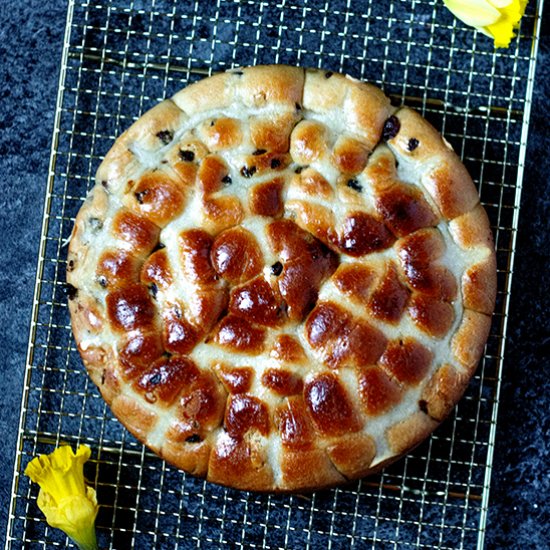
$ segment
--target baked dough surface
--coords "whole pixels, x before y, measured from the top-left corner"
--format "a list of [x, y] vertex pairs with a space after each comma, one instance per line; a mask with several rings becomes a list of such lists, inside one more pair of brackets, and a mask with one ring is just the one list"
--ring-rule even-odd
[[291, 491], [326, 487], [375, 472], [421, 442], [449, 414], [472, 376], [488, 336], [496, 291], [495, 255], [489, 223], [472, 180], [456, 154], [427, 121], [407, 107], [395, 108], [378, 88], [339, 74], [284, 66], [261, 66], [226, 72], [193, 84], [150, 110], [117, 140], [98, 170], [97, 181], [78, 214], [70, 243], [67, 274], [71, 319], [77, 345], [90, 376], [119, 420], [154, 452], [181, 469], [220, 484], [248, 490]]

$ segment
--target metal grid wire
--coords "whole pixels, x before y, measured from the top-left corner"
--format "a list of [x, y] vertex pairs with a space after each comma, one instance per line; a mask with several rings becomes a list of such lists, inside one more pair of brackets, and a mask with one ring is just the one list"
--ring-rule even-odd
[[[51, 548], [68, 544], [60, 531], [49, 529], [36, 505], [37, 490], [22, 473], [30, 458], [63, 442], [90, 444], [93, 458], [86, 466], [86, 475], [97, 490], [101, 509], [96, 523], [101, 548], [164, 548], [219, 547], [284, 548], [405, 547], [470, 548], [483, 545], [521, 185], [542, 0], [530, 3], [518, 37], [507, 50], [494, 50], [489, 40], [454, 19], [439, 0], [301, 1], [219, 0], [210, 2], [166, 0], [69, 1], [63, 57], [41, 243], [6, 548]], [[479, 188], [496, 238], [499, 289], [495, 316], [484, 359], [457, 410], [423, 445], [381, 474], [348, 486], [303, 496], [261, 495], [222, 488], [180, 473], [149, 452], [117, 423], [84, 371], [72, 337], [64, 293], [66, 246], [75, 216], [92, 182], [97, 166], [117, 136], [147, 109], [196, 79], [234, 65], [284, 63], [344, 72], [381, 85], [397, 104], [404, 102], [420, 110], [444, 134], [463, 158]]]

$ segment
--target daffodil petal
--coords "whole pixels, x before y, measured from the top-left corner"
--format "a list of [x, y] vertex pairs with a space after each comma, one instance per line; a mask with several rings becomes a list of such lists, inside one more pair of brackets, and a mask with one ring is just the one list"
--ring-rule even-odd
[[500, 12], [493, 6], [483, 0], [443, 0], [446, 7], [457, 17], [470, 26], [479, 27], [483, 27], [495, 23], [500, 17]]
[[501, 9], [501, 18], [494, 24], [487, 26], [487, 30], [494, 39], [496, 48], [508, 47], [512, 39], [515, 35], [514, 31], [519, 25], [521, 18], [524, 14], [527, 2], [524, 0], [512, 0], [509, 6]]
[[487, 27], [487, 31], [494, 40], [495, 44], [495, 47], [499, 48], [504, 47], [508, 47], [515, 34], [514, 30], [512, 25], [505, 21], [502, 21]]
[[515, 25], [518, 24], [524, 14], [527, 3], [526, 0], [511, 0], [508, 6], [500, 8], [501, 16], [505, 18], [509, 22]]
[[488, 0], [488, 2], [492, 5], [497, 8], [504, 8], [510, 5], [513, 1], [514, 0]]
[[98, 510], [96, 494], [94, 489], [85, 485], [83, 470], [83, 466], [92, 453], [88, 446], [81, 445], [75, 454], [70, 446], [63, 446], [56, 449], [49, 455], [41, 455], [35, 458], [27, 465], [25, 472], [32, 480], [40, 485], [40, 489], [37, 502], [38, 506], [44, 514], [49, 525], [63, 530], [78, 545], [81, 550], [90, 550], [97, 549], [97, 545], [94, 525]]
[[94, 524], [98, 511], [97, 502], [95, 496], [95, 492], [93, 492], [93, 498], [78, 496], [66, 497], [60, 502], [58, 507], [53, 505], [49, 495], [41, 490], [39, 494], [38, 503], [39, 507], [44, 514], [49, 525], [62, 530], [82, 549], [88, 549], [97, 548], [97, 544]]
[[66, 445], [57, 448], [49, 455], [41, 455], [33, 459], [26, 467], [25, 474], [29, 476], [33, 482], [37, 483], [57, 501], [66, 496], [77, 494], [85, 494], [85, 486], [82, 468], [84, 463], [89, 459], [91, 452], [89, 447], [81, 445], [75, 454], [70, 446]]
[[466, 23], [474, 27], [484, 34], [494, 39], [495, 47], [508, 47], [525, 12], [528, 0], [443, 0], [448, 9], [456, 16]]
[[492, 39], [494, 38], [492, 34], [485, 29], [487, 28], [481, 27], [476, 27], [476, 28], [479, 32]]

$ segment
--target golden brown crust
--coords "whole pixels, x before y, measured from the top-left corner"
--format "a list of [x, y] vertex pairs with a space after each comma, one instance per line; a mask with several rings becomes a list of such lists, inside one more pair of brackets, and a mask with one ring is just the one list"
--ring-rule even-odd
[[482, 206], [479, 204], [468, 212], [452, 220], [449, 224], [451, 234], [460, 247], [467, 250], [477, 250], [480, 256], [480, 260], [469, 267], [462, 276], [462, 289], [465, 307], [472, 310], [491, 315], [494, 309], [497, 289], [496, 266], [496, 255], [488, 218], [486, 212]]
[[172, 97], [172, 101], [184, 112], [191, 116], [199, 112], [207, 112], [216, 109], [224, 108], [229, 106], [233, 100], [235, 83], [238, 77], [234, 73], [228, 72], [218, 74], [206, 79], [200, 80], [191, 85], [184, 88], [177, 93]]
[[124, 424], [133, 435], [140, 440], [147, 439], [150, 432], [153, 429], [158, 418], [156, 413], [141, 405], [134, 399], [130, 396], [120, 394], [113, 399], [110, 405], [112, 411]]
[[439, 163], [438, 157], [450, 155], [457, 160], [457, 164], [461, 163], [453, 152], [449, 144], [442, 139], [440, 134], [430, 123], [414, 110], [407, 107], [402, 107], [396, 111], [394, 115], [398, 120], [398, 129], [393, 137], [388, 140], [388, 145], [395, 151], [411, 162], [417, 163], [422, 166], [432, 166]]
[[465, 368], [471, 376], [482, 355], [485, 344], [489, 335], [491, 324], [491, 316], [466, 309], [461, 322], [452, 340], [451, 348], [455, 359], [461, 366]]
[[376, 454], [376, 444], [373, 438], [367, 435], [360, 435], [354, 434], [342, 437], [336, 442], [328, 446], [327, 451], [329, 457], [334, 465], [341, 474], [347, 478], [357, 478], [362, 477], [369, 472], [372, 462]]
[[185, 426], [181, 426], [176, 423], [169, 430], [163, 443], [159, 453], [163, 458], [175, 466], [181, 469], [198, 476], [205, 477], [208, 471], [208, 466], [210, 455], [212, 450], [210, 442], [194, 435], [189, 433]]
[[466, 308], [486, 314], [491, 315], [494, 309], [497, 289], [496, 270], [496, 256], [493, 251], [488, 251], [488, 256], [483, 260], [473, 265], [466, 270], [462, 278], [462, 289], [464, 304]]
[[394, 110], [390, 103], [389, 99], [384, 95], [382, 91], [375, 87], [347, 77], [352, 82], [346, 101], [345, 109], [349, 109], [349, 115], [346, 120], [346, 124], [352, 132], [363, 137], [365, 143], [369, 150], [373, 150], [376, 144], [379, 142], [383, 127], [385, 122]]
[[295, 110], [296, 103], [301, 102], [304, 83], [304, 72], [302, 68], [286, 66], [258, 66], [256, 67], [242, 69], [242, 76], [237, 76], [238, 82], [236, 97], [247, 107], [260, 107], [266, 105], [285, 105]]
[[281, 454], [280, 462], [281, 460], [282, 481], [289, 491], [304, 491], [313, 490], [319, 487], [327, 487], [342, 483], [347, 480], [344, 476], [340, 474], [333, 464], [326, 452], [320, 449], [301, 449], [297, 450], [284, 450]]
[[312, 69], [268, 66], [237, 69], [194, 83], [146, 113], [118, 139], [98, 170], [96, 184], [77, 216], [69, 247], [67, 278], [72, 327], [79, 350], [90, 376], [115, 414], [134, 435], [175, 466], [219, 484], [257, 491], [300, 491], [330, 486], [373, 473], [422, 441], [449, 412], [462, 394], [486, 342], [496, 293], [496, 267], [490, 227], [475, 188], [459, 159], [432, 126], [409, 108], [394, 109], [381, 90], [348, 77]]
[[186, 116], [171, 99], [167, 99], [148, 111], [119, 137], [100, 165], [96, 175], [96, 182], [101, 185], [111, 193], [122, 195], [128, 190], [128, 184], [134, 174], [139, 174], [140, 170], [139, 153], [148, 153], [156, 151], [164, 147], [172, 141], [174, 133], [184, 123]]
[[470, 249], [476, 247], [486, 247], [489, 251], [494, 251], [494, 245], [488, 217], [484, 208], [478, 203], [474, 208], [450, 221], [449, 228], [452, 236], [459, 245], [464, 249]]
[[387, 437], [390, 448], [396, 453], [404, 453], [416, 446], [422, 441], [434, 430], [438, 423], [423, 412], [419, 411], [389, 428], [387, 432]]
[[415, 166], [422, 175], [422, 184], [433, 198], [441, 213], [446, 219], [451, 220], [472, 210], [479, 201], [479, 196], [468, 172], [449, 144], [442, 140], [440, 135], [429, 123], [413, 110], [405, 107], [400, 109], [395, 115], [399, 121], [399, 130], [396, 136], [388, 141], [389, 146], [405, 160]]
[[456, 403], [462, 395], [468, 382], [468, 376], [460, 372], [450, 364], [446, 364], [441, 367], [435, 372], [422, 393], [420, 406], [429, 416], [438, 421], [443, 421], [451, 411]]
[[247, 439], [235, 438], [224, 432], [219, 437], [215, 447], [210, 456], [207, 479], [212, 482], [233, 487], [244, 490], [265, 490], [265, 488], [274, 486], [273, 472], [269, 465], [266, 450], [255, 440], [251, 438]]
[[442, 215], [449, 220], [453, 219], [469, 211], [476, 205], [479, 200], [478, 194], [468, 173], [458, 158], [454, 156], [444, 160], [438, 166], [434, 168], [424, 177], [423, 184], [434, 199]]

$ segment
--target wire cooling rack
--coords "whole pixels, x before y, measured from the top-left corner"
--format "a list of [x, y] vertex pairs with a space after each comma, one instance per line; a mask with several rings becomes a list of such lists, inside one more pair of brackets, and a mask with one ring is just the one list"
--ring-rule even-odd
[[[51, 548], [68, 544], [61, 531], [49, 529], [36, 505], [37, 490], [22, 473], [30, 458], [63, 443], [91, 445], [94, 457], [86, 466], [86, 475], [96, 489], [101, 507], [96, 526], [101, 548], [216, 548], [221, 546], [260, 548], [470, 548], [483, 546], [516, 233], [542, 1], [530, 2], [518, 36], [508, 50], [494, 50], [490, 40], [455, 20], [439, 0], [335, 1], [256, 1], [100, 0], [93, 2], [69, 2], [35, 292], [6, 548]], [[64, 293], [66, 245], [76, 213], [93, 181], [95, 169], [118, 135], [152, 105], [200, 77], [237, 65], [280, 63], [327, 68], [380, 84], [397, 104], [404, 102], [420, 110], [447, 137], [464, 160], [478, 186], [493, 227], [497, 246], [499, 287], [496, 312], [485, 355], [468, 390], [451, 417], [417, 450], [379, 475], [345, 487], [302, 496], [261, 495], [225, 489], [182, 474], [153, 455], [123, 429], [113, 417], [86, 374], [72, 338]]]

